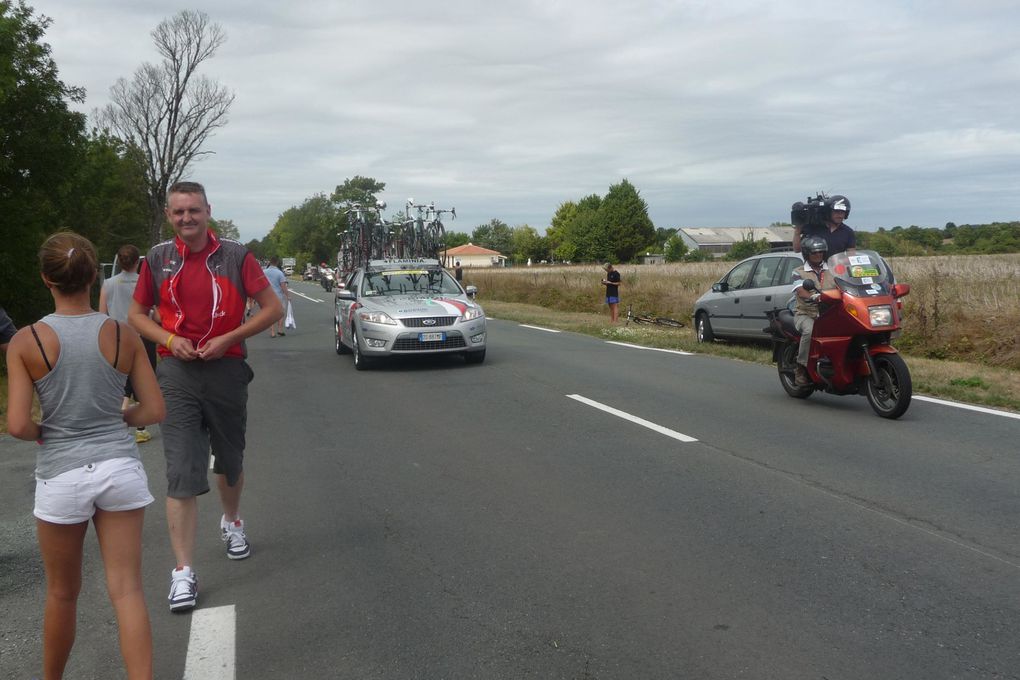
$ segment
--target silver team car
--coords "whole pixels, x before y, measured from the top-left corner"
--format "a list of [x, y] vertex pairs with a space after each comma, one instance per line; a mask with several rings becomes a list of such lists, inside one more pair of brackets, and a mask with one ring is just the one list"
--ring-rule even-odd
[[363, 370], [379, 357], [441, 353], [461, 353], [469, 364], [484, 362], [486, 347], [486, 321], [484, 311], [473, 299], [476, 290], [472, 285], [465, 289], [434, 259], [387, 259], [370, 261], [367, 266], [358, 268], [346, 279], [344, 288], [337, 288], [335, 299], [335, 349], [338, 354], [352, 353], [356, 369]]

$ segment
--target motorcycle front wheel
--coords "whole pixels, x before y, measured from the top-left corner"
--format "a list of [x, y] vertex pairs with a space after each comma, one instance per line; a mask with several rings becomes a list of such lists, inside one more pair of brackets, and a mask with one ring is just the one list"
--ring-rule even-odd
[[798, 350], [798, 345], [791, 343], [787, 343], [781, 350], [779, 361], [777, 362], [779, 378], [782, 386], [789, 396], [796, 398], [803, 399], [809, 397], [814, 390], [813, 386], [801, 386], [796, 384], [795, 377], [796, 358]]
[[912, 384], [909, 371], [900, 354], [877, 354], [873, 358], [877, 373], [866, 382], [866, 396], [873, 410], [881, 417], [895, 419], [903, 415], [909, 407], [912, 395]]

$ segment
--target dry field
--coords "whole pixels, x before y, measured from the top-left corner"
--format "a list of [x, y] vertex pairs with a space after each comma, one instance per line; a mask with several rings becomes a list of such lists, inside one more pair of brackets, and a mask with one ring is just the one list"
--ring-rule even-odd
[[[1020, 410], [1020, 254], [1007, 255], [891, 258], [890, 262], [898, 281], [911, 284], [911, 292], [905, 299], [904, 330], [896, 345], [909, 357], [917, 392]], [[491, 315], [520, 321], [545, 322], [576, 331], [615, 338], [640, 333], [649, 344], [702, 351], [710, 348], [698, 347], [689, 328], [682, 331], [637, 330], [608, 324], [604, 307], [601, 269], [595, 265], [465, 270], [465, 282], [480, 287], [479, 299]], [[636, 311], [689, 321], [694, 301], [733, 265], [731, 261], [661, 265], [620, 265], [623, 280], [621, 315], [631, 303]], [[710, 351], [752, 361], [768, 361], [767, 352], [759, 347], [722, 344]]]

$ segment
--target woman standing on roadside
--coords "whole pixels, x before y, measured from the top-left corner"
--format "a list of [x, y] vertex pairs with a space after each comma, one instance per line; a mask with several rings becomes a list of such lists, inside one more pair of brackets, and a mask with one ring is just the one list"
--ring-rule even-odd
[[[9, 378], [8, 431], [17, 438], [38, 441], [35, 502], [38, 541], [47, 576], [43, 642], [43, 667], [45, 680], [61, 678], [75, 640], [77, 599], [82, 583], [83, 544], [90, 518], [94, 524], [104, 562], [108, 592], [118, 618], [120, 645], [129, 680], [152, 678], [151, 630], [141, 583], [141, 538], [145, 506], [153, 501], [134, 438], [128, 428], [160, 422], [165, 414], [164, 402], [139, 336], [133, 329], [91, 309], [90, 290], [97, 276], [98, 263], [94, 246], [82, 236], [68, 232], [52, 235], [40, 249], [41, 275], [55, 302], [55, 312], [18, 332], [10, 344], [7, 358]], [[121, 406], [125, 377], [130, 375], [139, 403], [122, 412]], [[33, 388], [38, 395], [42, 413], [41, 424], [31, 418]]]

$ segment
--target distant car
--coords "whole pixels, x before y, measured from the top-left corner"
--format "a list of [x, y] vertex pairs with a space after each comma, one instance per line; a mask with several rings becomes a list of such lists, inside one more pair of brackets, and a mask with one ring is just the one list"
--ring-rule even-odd
[[792, 296], [792, 273], [803, 264], [801, 255], [794, 252], [779, 252], [755, 255], [738, 263], [694, 303], [694, 323], [698, 342], [712, 342], [715, 338], [754, 339], [768, 340], [771, 336], [766, 329], [769, 323], [765, 311], [784, 308]]
[[380, 358], [401, 355], [461, 353], [469, 364], [484, 362], [486, 350], [486, 320], [483, 308], [472, 299], [478, 290], [473, 286], [463, 287], [434, 259], [373, 260], [367, 266], [356, 269], [335, 292], [335, 347], [337, 354], [353, 353], [355, 369], [362, 370]]

